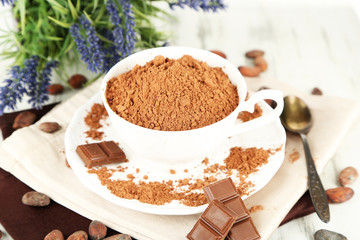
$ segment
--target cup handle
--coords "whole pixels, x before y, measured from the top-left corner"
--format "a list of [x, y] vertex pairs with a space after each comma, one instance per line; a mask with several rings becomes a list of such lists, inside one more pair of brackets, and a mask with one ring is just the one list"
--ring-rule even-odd
[[233, 129], [232, 136], [240, 133], [266, 124], [271, 122], [278, 118], [281, 114], [283, 110], [284, 104], [283, 97], [283, 93], [278, 90], [262, 90], [253, 94], [247, 101], [243, 102], [243, 104], [240, 108], [239, 112], [243, 111], [247, 111], [253, 113], [254, 111], [255, 104], [266, 99], [271, 99], [277, 102], [277, 106], [264, 116], [251, 120], [247, 122], [237, 123]]

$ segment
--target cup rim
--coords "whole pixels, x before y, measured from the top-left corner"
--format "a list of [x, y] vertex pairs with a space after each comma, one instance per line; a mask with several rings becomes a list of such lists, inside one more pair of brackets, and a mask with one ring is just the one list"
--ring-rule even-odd
[[[111, 115], [135, 128], [141, 129], [142, 131], [150, 133], [173, 134], [185, 134], [206, 131], [211, 128], [214, 128], [222, 123], [234, 115], [239, 113], [242, 105], [243, 105], [246, 98], [247, 90], [247, 85], [244, 78], [235, 66], [229, 61], [225, 59], [210, 51], [205, 50], [197, 48], [177, 46], [168, 46], [162, 47], [152, 48], [140, 51], [132, 54], [121, 60], [112, 67], [105, 75], [102, 80], [100, 88], [100, 92], [105, 108], [109, 115]], [[118, 76], [119, 74], [115, 74], [117, 68], [131, 59], [135, 58], [147, 53], [152, 52], [159, 52], [166, 51], [166, 49], [175, 49], [182, 52], [182, 56], [186, 55], [190, 55], [199, 61], [207, 61], [205, 60], [200, 60], [188, 52], [198, 52], [210, 56], [218, 61], [220, 63], [216, 66], [208, 66], [215, 67], [221, 67], [226, 74], [229, 75], [224, 69], [225, 67], [234, 73], [238, 77], [231, 80], [229, 76], [228, 77], [232, 84], [236, 83], [237, 90], [238, 94], [239, 102], [236, 108], [228, 115], [224, 118], [214, 123], [198, 128], [186, 130], [178, 130], [172, 131], [160, 130], [152, 129], [140, 126], [128, 121], [121, 117], [112, 110], [107, 101], [106, 92], [107, 82], [114, 77]], [[122, 72], [121, 74], [131, 70], [135, 65], [132, 65], [130, 69]], [[161, 53], [154, 55], [152, 59], [147, 61], [151, 61], [155, 56], [162, 55]], [[241, 88], [237, 87], [241, 82], [243, 83]]]

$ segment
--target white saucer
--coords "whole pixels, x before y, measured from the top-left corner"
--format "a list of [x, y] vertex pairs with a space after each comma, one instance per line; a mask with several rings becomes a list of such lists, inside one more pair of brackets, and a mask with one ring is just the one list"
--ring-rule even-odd
[[[90, 174], [82, 161], [76, 152], [76, 147], [81, 144], [97, 142], [87, 137], [85, 133], [89, 128], [85, 125], [84, 119], [94, 103], [102, 103], [100, 93], [92, 97], [89, 101], [77, 110], [72, 119], [66, 131], [65, 138], [65, 149], [67, 161], [80, 181], [90, 190], [107, 200], [123, 207], [147, 213], [166, 215], [188, 215], [203, 212], [207, 204], [196, 207], [192, 207], [186, 206], [176, 201], [163, 205], [154, 205], [141, 202], [137, 200], [131, 200], [118, 197], [113, 194], [104, 186], [100, 182], [96, 174]], [[285, 131], [279, 119], [271, 123], [230, 138], [222, 145], [212, 153], [208, 155], [210, 164], [219, 163], [223, 165], [223, 161], [229, 154], [231, 147], [240, 147], [247, 148], [254, 147], [266, 149], [276, 149], [280, 147], [282, 148], [274, 154], [270, 156], [268, 163], [260, 167], [257, 172], [250, 175], [246, 180], [251, 182], [255, 185], [250, 188], [250, 195], [241, 197], [244, 199], [258, 191], [267, 184], [279, 169], [284, 159], [286, 136]], [[140, 180], [145, 181], [142, 176], [146, 175], [150, 178], [146, 181], [156, 181], [182, 179], [191, 176], [195, 178], [203, 176], [204, 164], [200, 163], [184, 166], [171, 166], [147, 164], [142, 161], [141, 167], [133, 153], [129, 152], [125, 152], [129, 162], [125, 163], [121, 163], [121, 167], [128, 167], [124, 174], [116, 175], [118, 179], [127, 180], [126, 174], [132, 173], [135, 177], [134, 181]], [[105, 132], [102, 141], [115, 140], [121, 147], [127, 143], [122, 143], [117, 137], [115, 132], [112, 128], [108, 118], [102, 122], [103, 127], [99, 130]], [[272, 109], [264, 102], [259, 104], [265, 114]], [[239, 179], [235, 176], [237, 171], [234, 171], [232, 179], [235, 184], [239, 184]], [[106, 165], [109, 168], [116, 168], [117, 164]], [[177, 174], [170, 174], [170, 169], [174, 169]], [[136, 168], [140, 168], [140, 172], [136, 173]], [[186, 174], [183, 169], [189, 169]]]

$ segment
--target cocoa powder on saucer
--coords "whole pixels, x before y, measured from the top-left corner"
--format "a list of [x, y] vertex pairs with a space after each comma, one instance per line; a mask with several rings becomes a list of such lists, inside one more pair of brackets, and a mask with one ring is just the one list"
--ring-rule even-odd
[[151, 61], [142, 66], [137, 65], [130, 71], [109, 80], [106, 91], [106, 98], [112, 110], [121, 117], [130, 122], [145, 128], [168, 131], [178, 131], [194, 129], [210, 125], [223, 119], [236, 109], [239, 103], [237, 89], [231, 82], [221, 68], [217, 67], [211, 67], [205, 62], [198, 61], [187, 54], [179, 59], [171, 59], [161, 56], [157, 56]]
[[88, 137], [93, 139], [94, 140], [102, 140], [104, 132], [98, 130], [102, 127], [102, 125], [99, 121], [108, 117], [108, 115], [105, 108], [103, 104], [100, 104], [96, 103], [94, 104], [93, 104], [90, 111], [86, 116], [84, 119], [85, 124], [89, 127], [89, 130], [85, 132], [87, 136]]
[[[130, 199], [136, 199], [141, 202], [157, 205], [162, 205], [177, 200], [184, 205], [189, 206], [200, 206], [208, 202], [202, 190], [202, 188], [214, 182], [223, 178], [224, 174], [228, 176], [232, 175], [233, 171], [237, 171], [236, 176], [240, 178], [240, 183], [237, 187], [238, 191], [241, 196], [250, 194], [250, 188], [255, 185], [246, 179], [250, 174], [256, 172], [260, 166], [268, 162], [268, 158], [273, 154], [282, 148], [266, 150], [261, 148], [250, 148], [246, 149], [235, 147], [230, 150], [230, 154], [224, 161], [224, 166], [218, 163], [208, 166], [208, 160], [201, 163], [206, 167], [202, 175], [195, 177], [190, 172], [186, 178], [181, 178], [165, 181], [150, 181], [146, 182], [141, 179], [148, 180], [148, 175], [135, 176], [131, 174], [131, 178], [127, 175], [126, 179], [114, 180], [112, 177], [115, 172], [120, 172], [120, 170], [116, 170], [105, 167], [89, 169], [87, 173], [96, 174], [102, 185], [106, 186], [113, 194], [121, 198]], [[125, 171], [122, 168], [121, 172]]]

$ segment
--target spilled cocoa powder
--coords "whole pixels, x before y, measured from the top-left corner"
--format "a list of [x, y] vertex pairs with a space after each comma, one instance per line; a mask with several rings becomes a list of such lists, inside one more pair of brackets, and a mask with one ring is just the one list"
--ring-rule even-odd
[[261, 210], [264, 210], [264, 207], [261, 205], [257, 205], [253, 206], [249, 209], [248, 209], [250, 213], [254, 213]]
[[[106, 186], [113, 194], [119, 197], [127, 199], [136, 199], [142, 202], [157, 205], [162, 205], [177, 200], [184, 205], [189, 206], [199, 206], [208, 202], [202, 190], [206, 186], [221, 179], [220, 174], [225, 173], [228, 177], [235, 171], [237, 171], [236, 176], [241, 180], [237, 187], [238, 191], [241, 196], [250, 194], [249, 189], [255, 185], [245, 179], [252, 173], [256, 172], [260, 166], [267, 163], [270, 156], [281, 149], [281, 147], [274, 150], [265, 150], [261, 148], [250, 148], [246, 149], [235, 147], [231, 149], [229, 156], [224, 161], [224, 165], [214, 164], [204, 169], [204, 173], [201, 178], [190, 175], [186, 178], [164, 181], [153, 181], [145, 182], [140, 180], [136, 183], [133, 175], [127, 176], [127, 180], [115, 180], [111, 178], [117, 170], [105, 168], [107, 167], [89, 169], [88, 172], [92, 174], [96, 174], [102, 185]], [[205, 167], [209, 164], [206, 158], [202, 163]], [[148, 175], [144, 175], [142, 179], [148, 179]]]
[[85, 132], [88, 138], [90, 138], [94, 140], [102, 140], [104, 132], [97, 130], [102, 127], [102, 125], [99, 121], [108, 117], [108, 115], [105, 108], [103, 104], [100, 104], [96, 103], [92, 105], [91, 109], [88, 113], [84, 119], [85, 123], [89, 128], [89, 130]]
[[[257, 104], [255, 104], [254, 108], [254, 112], [252, 113], [245, 111], [239, 112], [238, 117], [236, 117], [242, 121], [242, 122], [246, 122], [252, 120], [261, 116], [262, 116], [263, 111], [259, 105]], [[249, 98], [249, 91], [246, 96], [245, 100], [246, 102]]]
[[300, 153], [296, 150], [294, 149], [292, 153], [290, 154], [288, 159], [290, 163], [294, 163], [296, 161], [300, 158]]
[[261, 116], [263, 112], [261, 108], [258, 104], [255, 104], [254, 111], [253, 113], [247, 112], [248, 111], [243, 111], [238, 114], [238, 119], [240, 119], [243, 121], [241, 122], [246, 122], [252, 120]]
[[179, 59], [171, 59], [161, 56], [157, 56], [151, 61], [142, 66], [136, 65], [133, 69], [110, 80], [107, 85], [106, 94], [106, 98], [112, 110], [127, 121], [146, 128], [167, 131], [178, 131], [194, 129], [206, 126], [212, 124], [221, 120], [235, 110], [239, 103], [237, 88], [230, 81], [225, 73], [218, 67], [211, 67], [205, 62], [200, 62], [187, 54]]

